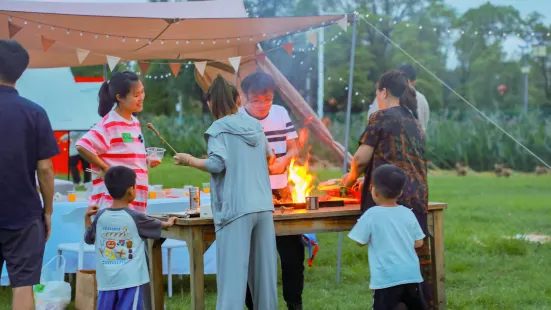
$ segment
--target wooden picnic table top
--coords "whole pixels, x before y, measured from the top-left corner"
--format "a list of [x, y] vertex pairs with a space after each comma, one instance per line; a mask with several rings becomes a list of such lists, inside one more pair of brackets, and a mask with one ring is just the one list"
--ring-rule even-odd
[[[359, 204], [351, 204], [341, 207], [324, 207], [317, 210], [296, 209], [292, 210], [286, 210], [282, 213], [278, 208], [274, 213], [274, 221], [291, 220], [308, 219], [330, 217], [338, 217], [358, 215], [358, 217], [362, 214]], [[198, 217], [196, 218], [178, 218], [175, 223], [175, 225], [182, 226], [191, 226], [214, 225], [213, 218], [202, 218]], [[429, 202], [428, 211], [441, 210], [447, 208], [447, 204], [438, 202]], [[166, 219], [167, 215], [162, 214], [160, 215], [152, 215], [153, 218]]]

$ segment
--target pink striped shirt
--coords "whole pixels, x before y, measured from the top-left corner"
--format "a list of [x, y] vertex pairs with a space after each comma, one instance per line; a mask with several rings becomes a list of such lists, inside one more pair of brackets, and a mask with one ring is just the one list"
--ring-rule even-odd
[[[146, 151], [143, 141], [143, 137], [138, 119], [133, 116], [131, 121], [125, 119], [113, 110], [97, 124], [78, 141], [76, 145], [82, 147], [98, 156], [110, 166], [124, 166], [132, 169], [137, 173], [136, 199], [130, 204], [130, 208], [143, 212], [146, 210], [148, 194], [148, 170], [146, 158]], [[100, 209], [106, 208], [111, 206], [113, 199], [109, 194], [102, 179], [93, 174], [92, 184], [93, 188], [90, 204], [94, 204], [98, 205]]]

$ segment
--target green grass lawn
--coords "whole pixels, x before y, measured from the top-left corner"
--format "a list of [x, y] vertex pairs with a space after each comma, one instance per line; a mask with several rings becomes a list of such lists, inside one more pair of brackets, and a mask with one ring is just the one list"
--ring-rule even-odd
[[[450, 204], [444, 215], [446, 268], [446, 292], [448, 309], [551, 309], [551, 244], [538, 245], [516, 240], [509, 240], [503, 237], [529, 233], [539, 233], [551, 235], [551, 176], [540, 177], [525, 175], [516, 175], [508, 179], [501, 179], [485, 174], [460, 178], [447, 174], [429, 177], [431, 201], [445, 202]], [[371, 292], [368, 287], [369, 277], [366, 249], [358, 247], [344, 235], [341, 284], [335, 284], [338, 233], [318, 234], [320, 248], [313, 267], [307, 268], [304, 296], [304, 309], [367, 309], [371, 302]], [[151, 171], [151, 184], [164, 184], [165, 188], [190, 184], [199, 185], [208, 180], [208, 175], [184, 168], [163, 165]], [[167, 309], [190, 309], [189, 285], [189, 277], [184, 277], [182, 281], [175, 277], [174, 286], [175, 296], [167, 300]], [[206, 276], [206, 309], [215, 309], [216, 293], [216, 280], [214, 276]], [[0, 309], [9, 309], [9, 289], [2, 289], [0, 297]], [[339, 171], [320, 171], [317, 176], [322, 180], [340, 175]], [[280, 287], [280, 309], [285, 309]]]

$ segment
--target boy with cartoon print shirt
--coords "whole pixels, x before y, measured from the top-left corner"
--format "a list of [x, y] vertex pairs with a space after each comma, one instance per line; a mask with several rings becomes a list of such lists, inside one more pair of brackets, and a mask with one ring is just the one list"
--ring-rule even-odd
[[[110, 195], [114, 198], [113, 205], [109, 208], [98, 211], [98, 206], [90, 206], [85, 217], [86, 225], [85, 242], [96, 246], [96, 274], [98, 290], [98, 309], [144, 309], [142, 287], [150, 282], [145, 250], [145, 239], [160, 239], [162, 228], [168, 228], [174, 224], [175, 218], [170, 218], [167, 223], [148, 217], [143, 213], [129, 208], [128, 206], [136, 196], [136, 174], [132, 169], [121, 166], [116, 166], [109, 169], [105, 176], [105, 183]], [[93, 222], [90, 217], [96, 215]]]

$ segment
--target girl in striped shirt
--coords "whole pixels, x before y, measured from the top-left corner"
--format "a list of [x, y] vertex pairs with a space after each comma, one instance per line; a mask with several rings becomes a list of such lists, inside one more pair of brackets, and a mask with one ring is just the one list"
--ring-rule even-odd
[[110, 207], [113, 200], [107, 191], [103, 178], [106, 171], [112, 166], [124, 166], [132, 169], [137, 173], [136, 192], [136, 198], [128, 207], [145, 213], [147, 203], [148, 191], [148, 166], [153, 168], [160, 164], [160, 160], [147, 160], [143, 137], [139, 121], [133, 114], [143, 110], [143, 102], [145, 97], [144, 86], [136, 74], [132, 72], [125, 71], [115, 73], [108, 82], [104, 82], [99, 91], [99, 104], [98, 113], [103, 119], [80, 139], [76, 144], [77, 149], [82, 157], [90, 163], [98, 173], [93, 176], [93, 190], [90, 205], [97, 205], [100, 209]]

